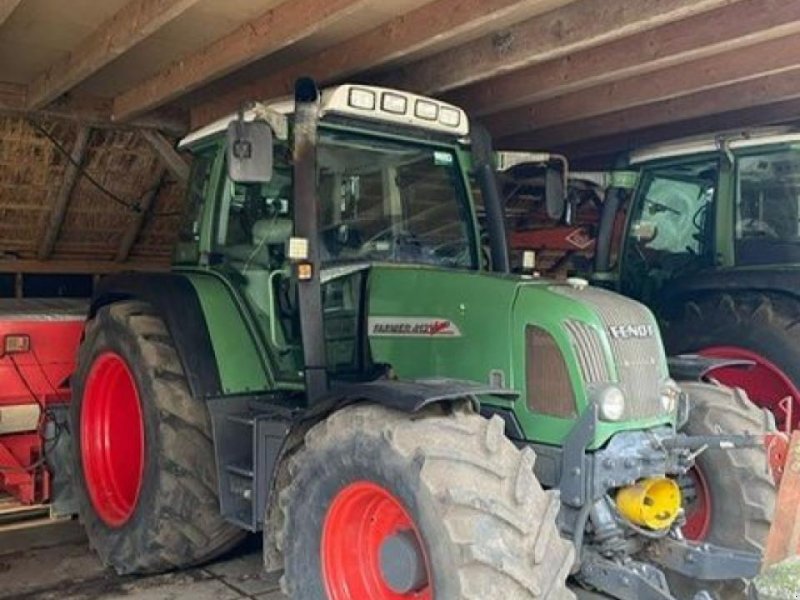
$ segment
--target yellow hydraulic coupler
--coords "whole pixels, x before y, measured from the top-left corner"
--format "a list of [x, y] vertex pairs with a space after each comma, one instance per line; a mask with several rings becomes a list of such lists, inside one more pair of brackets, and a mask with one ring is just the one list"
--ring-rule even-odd
[[669, 528], [674, 522], [678, 515], [682, 501], [680, 488], [674, 480], [667, 478], [646, 478], [633, 485], [620, 489], [616, 495], [616, 502], [619, 512], [627, 519], [636, 525], [646, 527], [653, 530], [663, 530]]

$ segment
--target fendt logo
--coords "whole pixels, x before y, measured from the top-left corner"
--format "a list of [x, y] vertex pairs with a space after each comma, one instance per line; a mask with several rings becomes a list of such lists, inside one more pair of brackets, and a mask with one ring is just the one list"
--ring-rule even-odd
[[461, 337], [461, 331], [451, 320], [432, 317], [371, 317], [368, 321], [369, 336], [377, 337]]
[[631, 324], [626, 324], [622, 325], [609, 326], [609, 330], [613, 338], [618, 339], [640, 339], [652, 337], [656, 334], [655, 326], [651, 324], [641, 324], [637, 325]]

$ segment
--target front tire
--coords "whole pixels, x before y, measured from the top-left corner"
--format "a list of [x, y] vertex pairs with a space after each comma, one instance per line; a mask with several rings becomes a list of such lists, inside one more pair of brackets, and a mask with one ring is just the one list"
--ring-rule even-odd
[[146, 303], [125, 301], [101, 308], [93, 319], [88, 322], [73, 381], [72, 407], [73, 461], [80, 516], [91, 544], [103, 562], [121, 574], [155, 572], [185, 567], [210, 560], [236, 545], [243, 537], [243, 532], [222, 520], [219, 510], [214, 451], [209, 416], [205, 404], [191, 397], [181, 363], [165, 325]]
[[[731, 449], [733, 450], [710, 449], [700, 454], [696, 462], [696, 474], [692, 474], [692, 503], [686, 506], [687, 516], [687, 527], [684, 532], [687, 538], [739, 550], [763, 553], [775, 506], [776, 490], [768, 468], [766, 447]], [[683, 431], [688, 435], [757, 434], [764, 432], [764, 413], [750, 401], [742, 390], [719, 385], [690, 382], [681, 382], [681, 388], [690, 396], [690, 417]], [[691, 580], [676, 574], [667, 572], [673, 594], [680, 598], [692, 598], [695, 592], [705, 588], [716, 594], [719, 600], [743, 599], [747, 597], [748, 582], [737, 580], [713, 583]]]
[[[448, 414], [436, 407], [412, 416], [373, 405], [360, 405], [343, 408], [312, 428], [305, 437], [305, 446], [289, 459], [290, 483], [279, 496], [281, 526], [276, 541], [285, 559], [284, 591], [291, 597], [305, 600], [418, 599], [574, 599], [564, 585], [575, 556], [572, 546], [559, 535], [555, 519], [561, 505], [557, 493], [543, 491], [533, 473], [534, 454], [530, 449], [518, 450], [504, 435], [504, 422], [498, 418], [487, 420], [461, 407]], [[392, 587], [379, 555], [382, 549], [398, 531], [412, 542], [422, 578], [404, 589]], [[405, 580], [412, 580], [410, 567]]]

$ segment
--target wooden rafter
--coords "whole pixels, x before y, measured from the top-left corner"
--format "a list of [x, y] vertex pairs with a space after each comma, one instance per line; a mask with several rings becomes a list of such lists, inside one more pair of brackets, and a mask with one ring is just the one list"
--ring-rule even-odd
[[544, 128], [673, 98], [747, 79], [756, 78], [762, 75], [800, 67], [800, 33], [685, 63], [664, 68], [645, 74], [571, 93], [524, 107], [512, 109], [484, 119], [484, 123], [497, 138], [528, 130]]
[[193, 109], [193, 126], [207, 123], [236, 110], [243, 101], [254, 99], [264, 100], [289, 94], [296, 79], [301, 76], [313, 76], [323, 85], [386, 63], [401, 60], [434, 45], [442, 44], [500, 20], [509, 15], [524, 12], [539, 4], [539, 0], [436, 0], [406, 14], [400, 15], [377, 27], [303, 60], [233, 89]]
[[139, 203], [139, 212], [134, 214], [131, 221], [123, 234], [115, 256], [116, 262], [123, 262], [127, 260], [134, 245], [144, 225], [147, 215], [154, 203], [161, 189], [167, 170], [163, 169], [159, 174], [157, 178], [156, 183], [143, 197]]
[[369, 0], [285, 0], [284, 2], [245, 24], [196, 53], [179, 59], [151, 78], [118, 96], [114, 102], [114, 119], [119, 120], [128, 119], [186, 93], [258, 59], [278, 51], [311, 35], [352, 14], [364, 5]]
[[32, 82], [28, 90], [28, 108], [32, 110], [40, 109], [90, 76], [194, 5], [199, 0], [130, 0], [127, 4], [72, 50], [66, 57], [52, 65]]
[[166, 270], [169, 266], [169, 258], [163, 260], [137, 261], [129, 261], [122, 265], [114, 261], [88, 260], [0, 260], [0, 273], [50, 273], [103, 274], [118, 272], [122, 270], [149, 271]]
[[18, 84], [0, 82], [0, 115], [30, 117], [38, 119], [50, 119], [71, 121], [96, 128], [132, 129], [139, 128], [156, 129], [175, 136], [183, 136], [187, 131], [189, 122], [187, 112], [178, 108], [160, 109], [123, 124], [111, 122], [111, 100], [89, 96], [75, 97], [73, 95], [63, 96], [43, 109], [31, 112], [27, 108], [25, 87]]
[[588, 88], [593, 86], [639, 75], [738, 48], [744, 47], [800, 31], [800, 3], [781, 0], [744, 0], [737, 3], [664, 25], [657, 28], [532, 66], [476, 84], [457, 89], [446, 95], [447, 100], [468, 109], [471, 115], [490, 114]]
[[569, 54], [589, 47], [596, 46], [677, 20], [733, 3], [738, 0], [603, 0], [579, 0], [563, 7], [520, 23], [508, 28], [416, 62], [381, 77], [376, 81], [380, 84], [430, 94], [438, 93], [520, 69], [529, 65]]
[[70, 158], [64, 172], [63, 180], [56, 196], [54, 204], [47, 219], [43, 235], [38, 246], [37, 256], [39, 260], [44, 260], [49, 258], [53, 250], [64, 220], [72, 193], [80, 176], [80, 166], [84, 160], [91, 130], [87, 127], [80, 127], [70, 153]]
[[[559, 125], [505, 137], [499, 140], [498, 146], [511, 149], [534, 148], [538, 149], [560, 147], [596, 138], [665, 125], [672, 122], [704, 118], [717, 114], [753, 108], [800, 98], [800, 67], [749, 79], [675, 98]], [[752, 124], [744, 120], [738, 127], [746, 127]]]
[[21, 0], [0, 0], [0, 25], [2, 25], [11, 15], [17, 7], [21, 2]]
[[173, 176], [176, 179], [181, 182], [188, 181], [190, 166], [176, 150], [173, 143], [166, 139], [163, 135], [156, 131], [144, 129], [139, 132], [148, 142], [152, 146], [162, 163]]

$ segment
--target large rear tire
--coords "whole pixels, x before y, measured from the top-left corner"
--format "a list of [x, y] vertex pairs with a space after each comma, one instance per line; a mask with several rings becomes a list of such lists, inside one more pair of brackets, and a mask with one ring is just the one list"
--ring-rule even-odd
[[800, 304], [791, 297], [753, 293], [713, 295], [685, 303], [683, 315], [668, 321], [665, 331], [666, 348], [670, 354], [697, 353], [712, 357], [750, 360], [756, 364], [753, 368], [719, 368], [709, 375], [727, 386], [743, 388], [752, 402], [774, 413], [779, 427], [783, 428], [787, 412], [779, 405], [786, 396], [791, 397], [794, 403], [792, 427], [800, 427]]
[[[738, 550], [763, 552], [775, 507], [776, 491], [767, 466], [766, 447], [726, 450], [708, 449], [698, 457], [690, 488], [686, 491], [687, 537]], [[681, 387], [689, 396], [691, 413], [683, 432], [689, 435], [752, 434], [764, 433], [764, 420], [762, 411], [752, 403], [742, 391], [724, 386], [681, 381]], [[746, 599], [749, 584], [741, 579], [709, 585], [705, 582], [693, 580], [668, 572], [668, 578], [673, 594], [680, 598], [692, 598], [695, 592], [705, 588], [716, 594], [719, 600]]]
[[72, 415], [74, 448], [73, 457], [80, 514], [90, 543], [105, 564], [122, 573], [157, 572], [206, 562], [233, 547], [244, 537], [242, 532], [220, 518], [214, 453], [209, 416], [205, 404], [192, 398], [174, 344], [164, 324], [146, 303], [125, 301], [101, 308], [93, 320], [88, 322], [73, 381]]
[[[575, 556], [571, 544], [560, 537], [555, 520], [561, 504], [557, 493], [543, 491], [533, 473], [534, 454], [531, 449], [519, 450], [504, 436], [504, 422], [498, 418], [487, 420], [462, 407], [449, 414], [436, 407], [412, 416], [370, 404], [341, 409], [307, 432], [305, 446], [289, 459], [290, 482], [279, 496], [281, 526], [276, 541], [285, 559], [284, 591], [292, 598], [308, 600], [454, 599], [557, 600], [575, 598], [564, 586]], [[382, 547], [399, 531], [413, 539], [423, 576], [415, 587], [397, 592], [387, 581], [379, 556]]]

